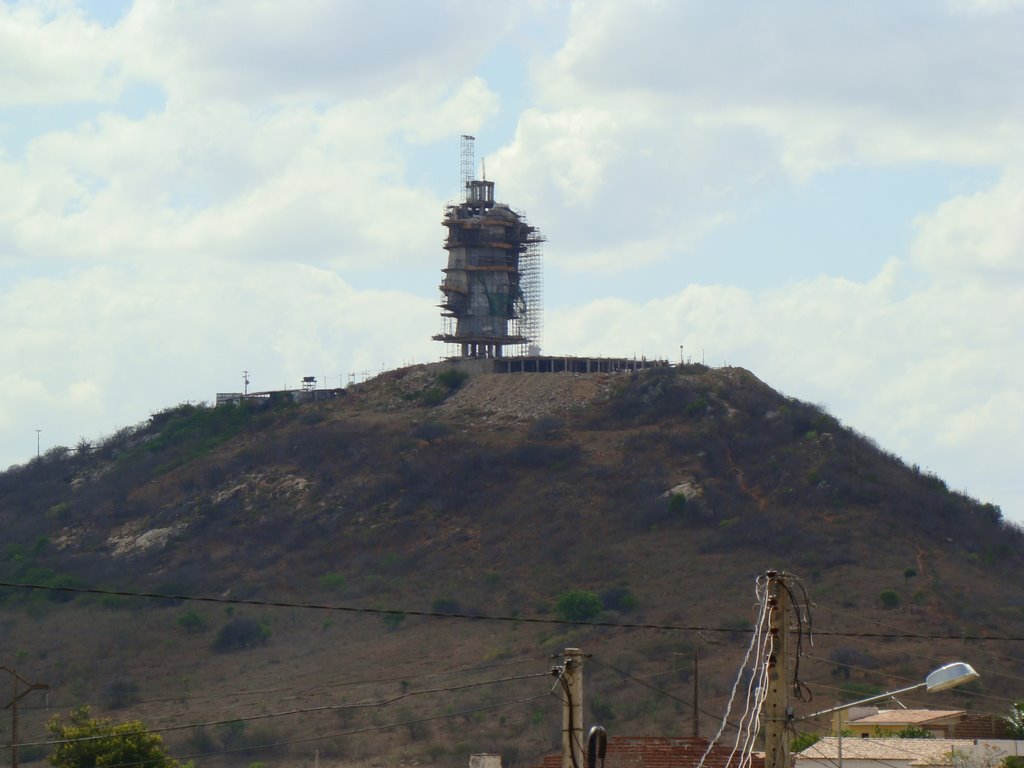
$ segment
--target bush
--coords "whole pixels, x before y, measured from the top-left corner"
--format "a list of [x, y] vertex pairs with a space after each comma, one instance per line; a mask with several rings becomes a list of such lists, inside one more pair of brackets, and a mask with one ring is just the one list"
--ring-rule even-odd
[[895, 590], [889, 589], [880, 593], [879, 598], [883, 606], [887, 609], [893, 609], [898, 607], [901, 601], [898, 593]]
[[269, 628], [253, 619], [240, 617], [234, 619], [220, 629], [213, 643], [213, 649], [218, 652], [228, 652], [246, 649], [266, 644], [271, 634]]
[[586, 590], [578, 589], [566, 592], [559, 597], [556, 603], [556, 614], [562, 619], [568, 621], [588, 621], [596, 617], [604, 609], [600, 598], [592, 592]]
[[382, 615], [382, 620], [387, 631], [395, 632], [406, 619], [406, 614], [402, 612], [387, 612]]
[[894, 735], [898, 738], [933, 738], [934, 734], [925, 728], [913, 726], [910, 726], [903, 729], [896, 731]]
[[178, 625], [189, 634], [197, 634], [205, 631], [208, 627], [208, 622], [204, 617], [195, 611], [190, 610], [180, 616], [177, 621]]
[[109, 719], [91, 719], [88, 706], [72, 710], [66, 723], [56, 716], [47, 723], [48, 733], [58, 743], [48, 759], [55, 768], [82, 768], [87, 766], [120, 765], [145, 765], [151, 768], [178, 768], [178, 762], [170, 758], [160, 736], [149, 732], [140, 721], [132, 721], [115, 725]]
[[637, 609], [638, 603], [636, 598], [627, 587], [619, 586], [607, 589], [601, 592], [599, 597], [604, 608], [624, 613]]
[[433, 601], [432, 608], [434, 612], [451, 614], [463, 612], [462, 605], [457, 599], [450, 597], [442, 597]]
[[673, 515], [682, 515], [686, 509], [687, 497], [683, 494], [672, 494], [670, 497], [668, 502], [669, 510]]
[[450, 368], [437, 375], [437, 383], [444, 387], [450, 392], [452, 392], [459, 388], [470, 377], [467, 372], [453, 368]]
[[790, 746], [790, 751], [795, 754], [804, 750], [818, 742], [821, 738], [820, 734], [808, 733], [802, 733], [794, 738]]
[[453, 429], [450, 425], [434, 421], [425, 421], [415, 427], [412, 434], [415, 438], [429, 442], [445, 437], [453, 433]]
[[336, 591], [344, 588], [347, 581], [345, 576], [339, 573], [331, 572], [332, 573], [327, 573], [320, 577], [319, 581], [321, 586], [324, 588]]
[[103, 688], [101, 695], [104, 706], [108, 709], [120, 709], [136, 703], [140, 700], [139, 693], [139, 686], [131, 679], [122, 677], [110, 680]]

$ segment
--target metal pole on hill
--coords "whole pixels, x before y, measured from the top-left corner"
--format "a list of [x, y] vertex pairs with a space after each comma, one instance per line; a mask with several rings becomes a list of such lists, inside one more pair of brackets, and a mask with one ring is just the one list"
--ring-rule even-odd
[[789, 700], [789, 686], [790, 682], [788, 628], [789, 595], [778, 572], [768, 571], [766, 575], [768, 580], [769, 630], [772, 637], [772, 651], [766, 662], [768, 666], [768, 688], [764, 704], [765, 758], [765, 768], [789, 768], [789, 744], [787, 738], [788, 727], [792, 719], [792, 710]]
[[563, 713], [562, 738], [562, 768], [584, 768], [583, 737], [583, 652], [576, 648], [566, 648], [563, 653], [563, 664], [551, 671], [558, 677], [562, 691]]
[[[12, 712], [11, 745], [11, 768], [19, 768], [18, 723], [18, 701], [30, 692], [37, 690], [49, 690], [48, 684], [30, 683], [15, 670], [7, 666], [0, 666], [0, 670], [10, 673], [12, 682], [12, 698], [10, 703], [2, 708], [11, 708]], [[25, 683], [26, 688], [19, 693], [19, 682]]]

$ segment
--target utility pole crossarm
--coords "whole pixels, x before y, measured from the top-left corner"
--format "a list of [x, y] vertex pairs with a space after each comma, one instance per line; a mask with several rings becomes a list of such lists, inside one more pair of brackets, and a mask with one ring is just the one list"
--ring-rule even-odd
[[[30, 682], [14, 669], [5, 665], [0, 665], [0, 670], [7, 672], [11, 675], [12, 685], [12, 696], [9, 704], [4, 705], [3, 709], [11, 708], [12, 712], [11, 745], [11, 768], [19, 768], [18, 721], [18, 701], [30, 692], [40, 690], [49, 690], [48, 684]], [[23, 683], [25, 688], [19, 692], [19, 683]]]

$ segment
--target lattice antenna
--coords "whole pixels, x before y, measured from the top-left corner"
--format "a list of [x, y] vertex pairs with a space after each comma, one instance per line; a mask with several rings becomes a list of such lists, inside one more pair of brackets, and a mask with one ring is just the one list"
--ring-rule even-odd
[[474, 180], [475, 174], [475, 136], [463, 134], [460, 141], [461, 181], [461, 189], [459, 199], [464, 202], [469, 200], [470, 191], [470, 182]]

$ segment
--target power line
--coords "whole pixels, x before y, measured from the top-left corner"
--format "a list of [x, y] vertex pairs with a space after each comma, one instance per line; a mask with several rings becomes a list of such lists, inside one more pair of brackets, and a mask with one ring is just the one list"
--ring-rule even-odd
[[[398, 675], [386, 678], [367, 679], [320, 685], [304, 689], [296, 689], [289, 686], [272, 688], [231, 691], [209, 695], [185, 696], [173, 696], [132, 701], [134, 705], [139, 705], [170, 702], [185, 703], [223, 699], [227, 698], [290, 692], [294, 694], [280, 699], [285, 701], [299, 698], [304, 695], [311, 696], [341, 688], [354, 688], [415, 680], [426, 680], [459, 674], [466, 674], [519, 665], [535, 661], [530, 659], [519, 660], [421, 675]], [[71, 710], [83, 704], [70, 703], [57, 706], [46, 706], [24, 707], [23, 710]]]
[[[284, 608], [381, 615], [400, 613], [410, 616], [444, 619], [448, 619], [606, 628], [681, 631], [692, 631], [747, 634], [753, 631], [748, 628], [716, 627], [707, 626], [595, 621], [582, 621], [524, 616], [511, 616], [487, 614], [452, 613], [392, 608], [375, 608], [350, 606], [190, 595], [185, 595], [78, 587], [31, 584], [0, 581], [0, 588], [27, 589], [69, 593], [156, 599], [186, 602], [200, 602], [257, 607]], [[859, 632], [832, 631], [816, 629], [814, 635], [819, 636], [862, 638], [943, 640], [963, 641], [968, 640], [980, 642], [995, 641], [1024, 642], [1024, 636], [969, 635], [965, 634]]]
[[[354, 709], [383, 708], [403, 699], [418, 695], [459, 691], [471, 688], [549, 676], [549, 672], [542, 672], [483, 681], [477, 681], [460, 685], [410, 691], [385, 699], [374, 701], [332, 705], [326, 705], [210, 721], [144, 729], [144, 733], [155, 734], [242, 722], [250, 722], [300, 714], [310, 714], [320, 712]], [[107, 734], [68, 739], [60, 739], [30, 742], [12, 745], [6, 748], [29, 746], [50, 746], [91, 741], [109, 738]]]
[[[593, 655], [588, 658], [589, 662], [610, 670], [620, 675], [625, 679], [642, 686], [671, 700], [675, 701], [693, 709], [693, 703], [651, 684], [642, 678], [633, 675], [610, 664], [601, 661]], [[719, 719], [718, 713], [712, 712], [699, 707], [698, 706], [697, 711], [715, 719]], [[731, 721], [727, 721], [728, 725], [735, 729], [739, 730], [739, 725]], [[657, 674], [673, 674], [670, 672]]]
[[[902, 632], [904, 631], [901, 627], [881, 620], [877, 618], [867, 617], [847, 611], [824, 605], [816, 606], [833, 614], [841, 616], [847, 616], [860, 623], [867, 621], [878, 626]], [[1024, 658], [999, 653], [990, 649], [985, 649], [985, 652], [995, 657], [1014, 662], [1024, 664]], [[929, 657], [918, 655], [922, 658], [929, 658], [934, 661], [938, 660], [934, 657]], [[961, 639], [972, 639], [961, 636]]]
[[[226, 749], [211, 752], [191, 754], [171, 759], [182, 761], [233, 753], [263, 750], [277, 747], [343, 737], [378, 731], [382, 731], [404, 726], [468, 715], [478, 712], [497, 709], [550, 697], [550, 691], [537, 695], [446, 713], [381, 725], [369, 726], [352, 730], [316, 736], [304, 737], [256, 745]], [[133, 768], [163, 761], [163, 757], [149, 760], [120, 763], [106, 765], [104, 768]], [[143, 733], [152, 733], [155, 731], [148, 730]], [[546, 677], [549, 673], [542, 673]]]

